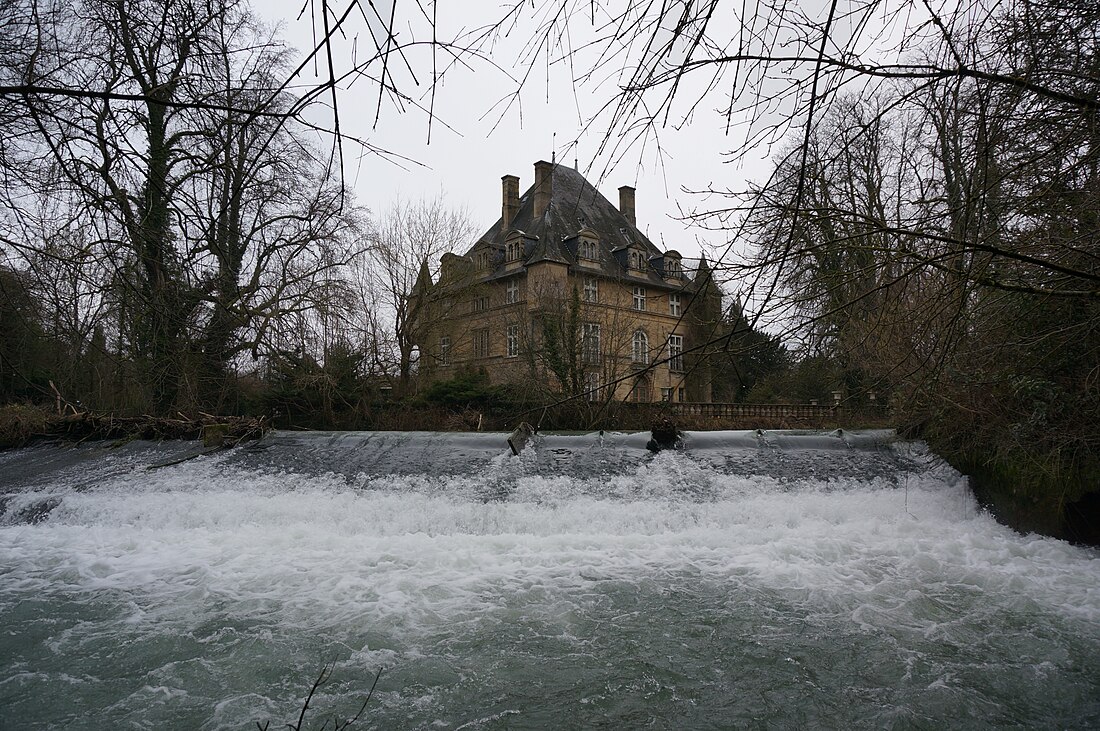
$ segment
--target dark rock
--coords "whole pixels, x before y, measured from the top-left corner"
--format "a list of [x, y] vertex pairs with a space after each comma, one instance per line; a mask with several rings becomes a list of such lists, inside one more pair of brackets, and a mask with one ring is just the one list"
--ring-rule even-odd
[[652, 438], [647, 444], [647, 449], [656, 452], [666, 449], [683, 449], [683, 436], [670, 417], [662, 417], [655, 422], [651, 429]]
[[1094, 546], [1100, 546], [1100, 492], [1089, 492], [1076, 501], [1066, 504], [1064, 508], [1064, 525], [1067, 539], [1075, 543]]

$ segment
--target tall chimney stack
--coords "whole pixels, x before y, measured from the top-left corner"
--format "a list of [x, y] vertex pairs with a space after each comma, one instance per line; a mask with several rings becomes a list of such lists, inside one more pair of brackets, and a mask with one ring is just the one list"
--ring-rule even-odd
[[548, 209], [553, 192], [553, 164], [545, 161], [535, 162], [534, 207], [534, 218], [539, 219]]
[[505, 233], [510, 229], [519, 209], [519, 177], [512, 175], [504, 175], [502, 178], [502, 229]]
[[632, 226], [636, 226], [635, 199], [635, 188], [628, 186], [623, 186], [619, 188], [619, 210]]

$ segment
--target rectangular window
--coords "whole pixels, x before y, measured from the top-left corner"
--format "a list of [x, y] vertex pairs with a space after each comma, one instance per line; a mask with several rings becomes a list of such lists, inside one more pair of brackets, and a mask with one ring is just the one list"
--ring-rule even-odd
[[681, 295], [677, 293], [669, 294], [669, 315], [679, 317], [682, 312], [681, 307]]
[[440, 337], [439, 346], [440, 361], [442, 365], [449, 365], [451, 356], [451, 339], [446, 336]]
[[585, 373], [585, 388], [587, 401], [595, 401], [599, 400], [600, 396], [599, 390], [601, 385], [600, 382], [600, 373], [593, 371]]
[[505, 301], [510, 304], [519, 301], [519, 286], [517, 280], [510, 280], [506, 288], [506, 296]]
[[595, 303], [598, 302], [599, 297], [598, 290], [598, 279], [591, 277], [584, 278], [583, 298], [585, 302]]
[[675, 371], [683, 371], [683, 337], [678, 335], [670, 335], [668, 339], [669, 369]]
[[489, 328], [481, 328], [473, 331], [473, 349], [475, 358], [484, 358], [489, 356]]
[[519, 325], [509, 325], [507, 329], [507, 357], [515, 357], [519, 355]]
[[671, 402], [672, 398], [673, 388], [661, 388], [661, 402]]
[[600, 359], [601, 348], [600, 347], [600, 325], [596, 323], [584, 323], [582, 334], [582, 360], [587, 363], [598, 363]]
[[686, 393], [684, 387], [678, 387], [678, 402], [684, 402]]
[[478, 297], [473, 300], [473, 310], [476, 312], [486, 311], [489, 306], [489, 297]]
[[644, 311], [646, 308], [646, 291], [644, 287], [636, 286], [633, 289], [633, 296], [632, 309], [639, 311]]

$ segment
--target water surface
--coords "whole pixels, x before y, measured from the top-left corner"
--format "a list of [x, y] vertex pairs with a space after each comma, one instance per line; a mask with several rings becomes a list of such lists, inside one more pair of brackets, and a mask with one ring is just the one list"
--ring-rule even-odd
[[790, 728], [1099, 727], [1100, 721], [1100, 563], [1097, 552], [1008, 530], [977, 508], [963, 478], [915, 444], [891, 442], [885, 434], [689, 433], [684, 452], [649, 454], [645, 435], [550, 436], [512, 457], [499, 434], [276, 434], [255, 445], [155, 468], [201, 451], [196, 444], [132, 444], [122, 449], [41, 447], [0, 454], [0, 728], [255, 728], [254, 721], [295, 721], [302, 697], [322, 666], [334, 662], [334, 677], [313, 702], [321, 712], [353, 714], [380, 667], [385, 669], [366, 713], [367, 727], [447, 729], [586, 728]]

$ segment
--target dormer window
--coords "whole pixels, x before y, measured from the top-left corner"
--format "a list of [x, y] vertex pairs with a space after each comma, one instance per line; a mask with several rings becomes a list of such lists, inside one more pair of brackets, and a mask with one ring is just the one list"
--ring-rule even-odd
[[479, 270], [484, 270], [489, 268], [490, 259], [488, 250], [482, 250], [476, 254], [476, 265]]
[[458, 257], [457, 257], [452, 254], [444, 254], [440, 263], [440, 276], [441, 280], [450, 279], [455, 275], [455, 262]]
[[643, 252], [633, 249], [631, 249], [629, 253], [629, 267], [634, 270], [643, 271], [646, 269], [646, 264]]
[[580, 242], [578, 252], [579, 258], [591, 261], [597, 261], [599, 257], [597, 242], [583, 238]]
[[506, 262], [512, 262], [519, 261], [522, 256], [522, 241], [518, 239], [507, 243], [506, 248]]
[[682, 259], [681, 255], [676, 250], [668, 250], [663, 255], [663, 259], [664, 277], [671, 279], [683, 279]]

